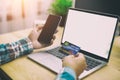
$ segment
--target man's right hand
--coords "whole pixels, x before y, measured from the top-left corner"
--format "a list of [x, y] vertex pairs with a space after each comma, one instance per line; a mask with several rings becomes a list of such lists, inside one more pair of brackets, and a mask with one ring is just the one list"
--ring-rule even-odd
[[80, 53], [79, 55], [78, 53], [78, 56], [71, 55], [67, 56], [63, 59], [63, 67], [68, 67], [72, 68], [75, 72], [77, 77], [83, 72], [86, 67], [86, 61], [84, 55]]

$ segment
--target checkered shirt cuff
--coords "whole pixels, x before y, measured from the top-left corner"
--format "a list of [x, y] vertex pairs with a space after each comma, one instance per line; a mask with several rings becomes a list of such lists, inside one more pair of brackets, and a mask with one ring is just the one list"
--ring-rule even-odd
[[0, 44], [0, 65], [8, 62], [14, 60], [14, 59], [27, 54], [31, 53], [33, 50], [32, 42], [27, 38], [26, 38], [19, 40], [20, 41], [5, 44]]

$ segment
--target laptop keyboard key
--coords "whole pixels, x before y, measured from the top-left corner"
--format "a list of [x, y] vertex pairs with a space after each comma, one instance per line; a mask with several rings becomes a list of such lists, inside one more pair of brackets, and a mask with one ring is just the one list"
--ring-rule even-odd
[[46, 51], [57, 57], [61, 59], [65, 58], [64, 57], [68, 55], [68, 54], [63, 53], [59, 52], [60, 47], [57, 47], [57, 48], [50, 50]]
[[86, 71], [88, 71], [101, 64], [101, 62], [97, 61], [96, 61], [93, 59], [89, 58], [85, 56], [87, 64], [87, 65]]

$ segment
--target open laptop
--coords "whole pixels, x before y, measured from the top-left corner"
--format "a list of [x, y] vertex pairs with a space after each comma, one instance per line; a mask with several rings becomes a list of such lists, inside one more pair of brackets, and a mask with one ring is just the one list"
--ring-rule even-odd
[[112, 46], [114, 39], [116, 28], [118, 21], [118, 17], [113, 15], [102, 13], [86, 10], [82, 10], [78, 9], [70, 8], [67, 15], [66, 23], [63, 35], [61, 42], [61, 45], [54, 49], [53, 49], [43, 52], [36, 53], [28, 55], [28, 58], [40, 64], [53, 71], [57, 73], [59, 73], [62, 67], [62, 63], [61, 59], [68, 55], [68, 54], [61, 53], [60, 54], [59, 49], [64, 42], [67, 41], [71, 43], [80, 47], [81, 48], [80, 52], [84, 54], [87, 61], [87, 65], [88, 65], [86, 69], [79, 77], [79, 79], [80, 79], [97, 70], [104, 66], [108, 63], [111, 52]]

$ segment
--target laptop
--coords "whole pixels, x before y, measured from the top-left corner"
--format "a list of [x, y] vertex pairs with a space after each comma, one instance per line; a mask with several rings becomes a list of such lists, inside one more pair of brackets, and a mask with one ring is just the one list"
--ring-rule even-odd
[[80, 47], [80, 53], [83, 53], [85, 56], [87, 63], [87, 67], [84, 71], [79, 77], [79, 79], [83, 78], [86, 76], [99, 69], [106, 65], [108, 65], [107, 64], [109, 60], [113, 43], [115, 35], [116, 28], [118, 21], [118, 17], [114, 15], [103, 13], [87, 10], [71, 8], [68, 11], [65, 27], [61, 41], [61, 45], [53, 49], [28, 55], [28, 58], [42, 65], [48, 69], [56, 73], [59, 73], [62, 68], [62, 58], [70, 54], [67, 54], [59, 52], [59, 50], [62, 45], [65, 41], [69, 42]]

